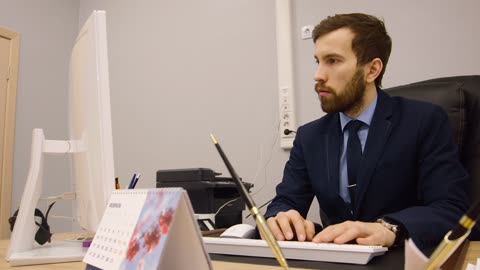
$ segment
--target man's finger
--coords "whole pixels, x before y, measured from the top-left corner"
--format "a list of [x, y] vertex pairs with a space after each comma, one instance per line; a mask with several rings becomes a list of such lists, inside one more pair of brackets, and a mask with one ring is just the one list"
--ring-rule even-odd
[[[271, 217], [267, 219], [267, 223], [273, 235], [275, 236], [276, 240], [282, 241], [285, 240], [284, 236], [279, 226], [275, 217]], [[262, 237], [263, 239], [263, 234]]]
[[286, 213], [282, 212], [278, 214], [277, 215], [275, 218], [280, 228], [285, 239], [283, 240], [290, 240], [292, 239], [294, 235], [291, 227], [291, 223], [290, 218]]
[[314, 223], [308, 220], [305, 220], [304, 222], [304, 226], [306, 234], [306, 240], [311, 241], [315, 235], [315, 227]]
[[287, 215], [290, 219], [291, 224], [295, 230], [295, 234], [297, 238], [298, 241], [305, 241], [306, 235], [305, 229], [304, 218], [296, 211], [292, 210], [287, 212]]
[[344, 244], [356, 239], [364, 234], [360, 226], [354, 226], [356, 225], [346, 228], [343, 232], [343, 233], [337, 235], [333, 240], [334, 243], [340, 244]]

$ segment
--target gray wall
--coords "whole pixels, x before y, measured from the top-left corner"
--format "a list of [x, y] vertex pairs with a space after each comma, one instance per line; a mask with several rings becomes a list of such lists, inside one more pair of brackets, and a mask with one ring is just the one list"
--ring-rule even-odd
[[[19, 201], [28, 168], [32, 127], [44, 127], [48, 138], [63, 138], [67, 135], [66, 104], [66, 92], [69, 51], [78, 30], [93, 9], [105, 9], [107, 14], [112, 112], [116, 174], [120, 177], [123, 186], [127, 185], [132, 173], [137, 171], [143, 174], [138, 187], [154, 187], [156, 169], [207, 167], [228, 174], [209, 138], [210, 131], [216, 135], [237, 171], [247, 181], [255, 183], [254, 193], [264, 186], [255, 196], [257, 203], [262, 203], [273, 196], [275, 186], [279, 181], [288, 153], [279, 148], [277, 133], [278, 119], [274, 1], [176, 0], [149, 1], [103, 0], [61, 1], [12, 1], [0, 0], [0, 24], [22, 33], [14, 171], [14, 201]], [[300, 40], [300, 26], [315, 24], [328, 15], [344, 12], [365, 12], [384, 17], [394, 45], [392, 55], [384, 79], [386, 87], [434, 77], [480, 73], [480, 38], [474, 28], [480, 24], [478, 13], [480, 2], [473, 0], [450, 1], [444, 0], [417, 1], [414, 6], [406, 2], [373, 0], [358, 2], [343, 1], [302, 0], [292, 2], [297, 123], [303, 124], [322, 115], [317, 98], [313, 91], [313, 76], [314, 68], [312, 40]], [[57, 174], [47, 178], [56, 183], [63, 182], [67, 162], [57, 157], [49, 166]]]
[[[349, 1], [303, 0], [293, 2], [295, 36], [300, 37], [300, 28], [305, 25], [315, 25], [323, 18], [338, 13], [363, 12], [384, 18], [387, 29], [393, 41], [392, 53], [383, 80], [383, 87], [389, 87], [437, 77], [474, 74], [480, 74], [480, 36], [478, 32], [480, 21], [478, 14], [480, 10], [480, 1], [470, 0], [451, 1], [447, 0], [393, 1], [378, 0], [358, 1]], [[297, 37], [294, 50], [295, 68], [297, 83], [297, 102], [299, 125], [319, 116], [319, 103], [313, 94], [313, 72], [315, 65], [314, 61], [312, 40], [302, 40]]]
[[[139, 171], [143, 174], [139, 187], [154, 187], [156, 169], [207, 167], [229, 175], [208, 135], [214, 133], [242, 178], [246, 181], [255, 182], [255, 191], [267, 181], [269, 186], [256, 195], [258, 203], [266, 201], [274, 194], [273, 185], [281, 176], [283, 165], [289, 154], [280, 149], [277, 142], [272, 149], [277, 132], [278, 121], [274, 1], [220, 1], [216, 0], [200, 1], [189, 0], [185, 1], [102, 1], [80, 1], [80, 21], [85, 20], [93, 9], [106, 9], [109, 47], [111, 94], [116, 173], [120, 178], [123, 185], [127, 185], [133, 172]], [[258, 170], [258, 178], [253, 180]]]
[[[52, 0], [33, 1], [23, 0], [14, 1], [0, 0], [0, 25], [20, 34], [20, 55], [17, 93], [13, 180], [12, 213], [19, 206], [29, 168], [32, 133], [33, 128], [44, 128], [46, 139], [66, 139], [68, 134], [67, 125], [67, 108], [68, 68], [70, 51], [78, 28], [78, 1]], [[45, 159], [44, 182], [44, 196], [58, 194], [70, 189], [70, 183], [68, 165], [68, 158], [64, 156], [50, 156]], [[52, 210], [52, 214], [63, 215], [71, 215], [71, 202], [59, 202]], [[51, 225], [55, 228], [70, 228], [71, 222], [63, 219], [51, 220]], [[47, 209], [43, 203], [39, 205], [43, 210]]]

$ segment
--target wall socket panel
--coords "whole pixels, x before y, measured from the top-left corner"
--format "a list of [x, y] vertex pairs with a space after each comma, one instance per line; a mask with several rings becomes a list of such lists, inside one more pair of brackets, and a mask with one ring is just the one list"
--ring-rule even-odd
[[294, 106], [293, 89], [291, 88], [282, 88], [279, 92], [279, 103], [280, 125], [279, 129], [280, 135], [280, 144], [281, 148], [286, 149], [290, 149], [293, 147], [293, 143], [296, 133], [293, 132], [287, 135], [285, 134], [285, 130], [290, 130], [296, 132], [296, 123]]

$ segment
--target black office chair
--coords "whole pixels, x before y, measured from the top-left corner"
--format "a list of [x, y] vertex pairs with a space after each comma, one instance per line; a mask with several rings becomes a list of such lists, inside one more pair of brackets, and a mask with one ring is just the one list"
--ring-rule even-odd
[[[446, 77], [417, 82], [384, 90], [391, 96], [400, 96], [413, 99], [430, 102], [440, 106], [447, 112], [453, 132], [454, 140], [458, 146], [460, 160], [471, 177], [468, 190], [470, 199], [472, 203], [480, 200], [480, 75], [473, 75], [469, 76]], [[480, 227], [477, 223], [477, 231], [470, 236], [480, 241]]]

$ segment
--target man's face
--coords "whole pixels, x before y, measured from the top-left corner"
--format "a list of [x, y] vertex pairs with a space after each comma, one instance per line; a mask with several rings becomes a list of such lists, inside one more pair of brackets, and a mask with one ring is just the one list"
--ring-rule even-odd
[[363, 67], [357, 67], [357, 59], [351, 47], [352, 41], [354, 35], [348, 28], [342, 28], [329, 33], [316, 40], [315, 45], [315, 57], [318, 63], [317, 69], [314, 75], [314, 80], [316, 81], [315, 90], [318, 94], [321, 101], [322, 110], [328, 113], [337, 112], [350, 112], [358, 110], [362, 105], [362, 100], [366, 85]]

